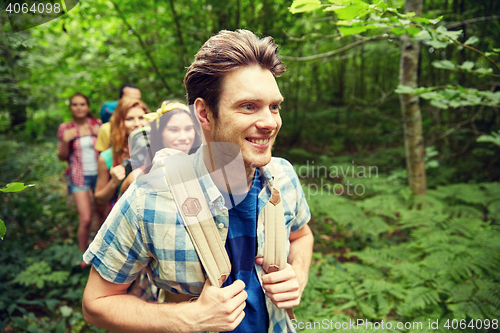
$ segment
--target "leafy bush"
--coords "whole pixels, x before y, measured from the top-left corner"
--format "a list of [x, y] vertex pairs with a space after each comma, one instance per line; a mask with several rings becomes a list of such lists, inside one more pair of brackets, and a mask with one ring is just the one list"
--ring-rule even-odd
[[[500, 317], [500, 227], [498, 223], [498, 210], [500, 199], [500, 183], [474, 184], [458, 184], [438, 187], [423, 197], [412, 197], [399, 182], [382, 176], [375, 179], [362, 179], [369, 195], [356, 198], [325, 193], [311, 197], [309, 201], [314, 220], [310, 223], [315, 236], [315, 253], [307, 287], [303, 295], [303, 300], [296, 312], [300, 322], [347, 322], [361, 319], [372, 322], [392, 322], [394, 327], [397, 322], [422, 323], [422, 328], [403, 329], [397, 331], [414, 332], [427, 331], [429, 323], [439, 320], [439, 329], [434, 331], [449, 331], [443, 325], [450, 319], [464, 320], [468, 324], [471, 319], [492, 319]], [[315, 332], [330, 331], [317, 325]], [[366, 332], [380, 332], [385, 330], [368, 328]], [[486, 331], [469, 329], [459, 331]]]

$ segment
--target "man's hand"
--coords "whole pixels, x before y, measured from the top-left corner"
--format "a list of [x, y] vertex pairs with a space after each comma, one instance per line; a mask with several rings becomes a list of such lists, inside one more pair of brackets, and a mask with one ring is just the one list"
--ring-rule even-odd
[[110, 171], [111, 180], [114, 184], [119, 185], [121, 181], [125, 178], [126, 170], [125, 172], [125, 167], [121, 165], [117, 165], [117, 166], [111, 168]]
[[68, 143], [77, 137], [77, 132], [76, 128], [74, 128], [64, 131], [63, 138], [63, 142]]
[[237, 280], [232, 284], [223, 288], [218, 288], [210, 285], [207, 278], [207, 280], [201, 294], [193, 305], [192, 317], [196, 317], [194, 331], [232, 331], [237, 327], [245, 316], [244, 309], [246, 305], [247, 292], [244, 290], [245, 286], [244, 281]]
[[[291, 265], [287, 263], [285, 269], [275, 272], [263, 275], [262, 280], [264, 289], [266, 294], [277, 307], [281, 309], [286, 309], [295, 307], [299, 305], [302, 293], [307, 282], [301, 283], [295, 271]], [[257, 264], [262, 265], [264, 258], [260, 257], [255, 260]]]

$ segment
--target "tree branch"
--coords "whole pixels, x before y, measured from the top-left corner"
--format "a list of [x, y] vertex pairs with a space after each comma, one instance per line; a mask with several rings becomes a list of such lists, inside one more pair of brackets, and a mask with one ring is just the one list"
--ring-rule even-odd
[[280, 56], [280, 58], [284, 60], [297, 61], [308, 61], [318, 59], [325, 58], [344, 52], [352, 48], [356, 47], [365, 43], [382, 39], [388, 38], [388, 36], [377, 36], [373, 37], [367, 38], [354, 42], [339, 49], [320, 54], [310, 56], [302, 57]]
[[481, 55], [487, 59], [500, 71], [500, 67], [489, 57], [482, 52], [480, 51], [475, 48], [468, 45], [463, 44], [454, 39], [451, 39], [453, 42], [461, 46], [469, 49]]
[[300, 37], [295, 37], [291, 35], [283, 29], [282, 28], [282, 32], [291, 40], [296, 41], [302, 41], [307, 38], [312, 37], [332, 38], [334, 38], [334, 40], [339, 40], [343, 37], [338, 34], [324, 35], [325, 34], [315, 33], [307, 34]]
[[475, 18], [459, 22], [453, 23], [444, 26], [448, 29], [453, 28], [454, 28], [459, 26], [477, 22], [489, 20], [493, 20], [500, 19], [500, 16], [496, 15], [492, 15], [494, 16], [491, 16]]
[[168, 92], [172, 92], [169, 86], [162, 75], [161, 74], [154, 60], [151, 55], [147, 49], [146, 45], [141, 37], [132, 27], [128, 22], [122, 12], [114, 1], [110, 0], [111, 2], [114, 6], [118, 14], [124, 23], [127, 27], [138, 39], [140, 44], [151, 64], [156, 74], [157, 74], [164, 86], [167, 90]]
[[[460, 122], [456, 124], [455, 125], [454, 127], [449, 129], [436, 138], [427, 144], [431, 145], [435, 142], [444, 138], [461, 128], [463, 126], [470, 123], [473, 124], [478, 116], [482, 112], [484, 108], [484, 105], [485, 104], [481, 105], [478, 111], [469, 119]], [[475, 134], [479, 133], [476, 128], [474, 132]]]
[[181, 61], [185, 66], [187, 63], [186, 59], [187, 55], [187, 50], [185, 44], [183, 40], [181, 27], [178, 16], [175, 10], [173, 0], [170, 0], [170, 5], [176, 27], [178, 37], [181, 48], [181, 52], [184, 54], [181, 57]]

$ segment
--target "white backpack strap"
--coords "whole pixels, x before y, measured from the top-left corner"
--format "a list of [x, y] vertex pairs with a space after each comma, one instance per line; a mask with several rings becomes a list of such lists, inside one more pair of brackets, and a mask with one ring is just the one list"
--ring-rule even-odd
[[231, 268], [230, 261], [209, 208], [194, 170], [191, 159], [185, 154], [175, 154], [167, 159], [164, 167], [165, 173], [172, 195], [199, 257], [212, 285], [220, 288], [229, 275]]
[[[265, 230], [264, 243], [264, 257], [263, 268], [266, 273], [272, 273], [284, 269], [287, 263], [286, 244], [286, 238], [287, 234], [286, 230], [283, 204], [281, 200], [278, 178], [272, 161], [268, 164], [274, 176], [273, 187], [271, 198], [264, 208], [264, 226]], [[286, 309], [290, 319], [295, 319], [293, 309]]]
[[284, 269], [286, 266], [287, 261], [286, 248], [286, 231], [283, 205], [281, 199], [278, 180], [272, 162], [270, 162], [269, 166], [274, 176], [273, 188], [271, 197], [264, 209], [264, 226], [265, 230], [264, 247], [264, 259], [263, 268], [265, 272], [270, 273]]

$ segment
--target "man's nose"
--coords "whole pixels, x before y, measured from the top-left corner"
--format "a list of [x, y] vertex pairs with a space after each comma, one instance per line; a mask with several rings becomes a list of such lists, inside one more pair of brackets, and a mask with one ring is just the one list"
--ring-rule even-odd
[[277, 128], [278, 124], [277, 118], [279, 118], [279, 114], [275, 114], [271, 111], [269, 107], [268, 107], [261, 111], [261, 117], [257, 123], [257, 127], [261, 129], [275, 130]]

